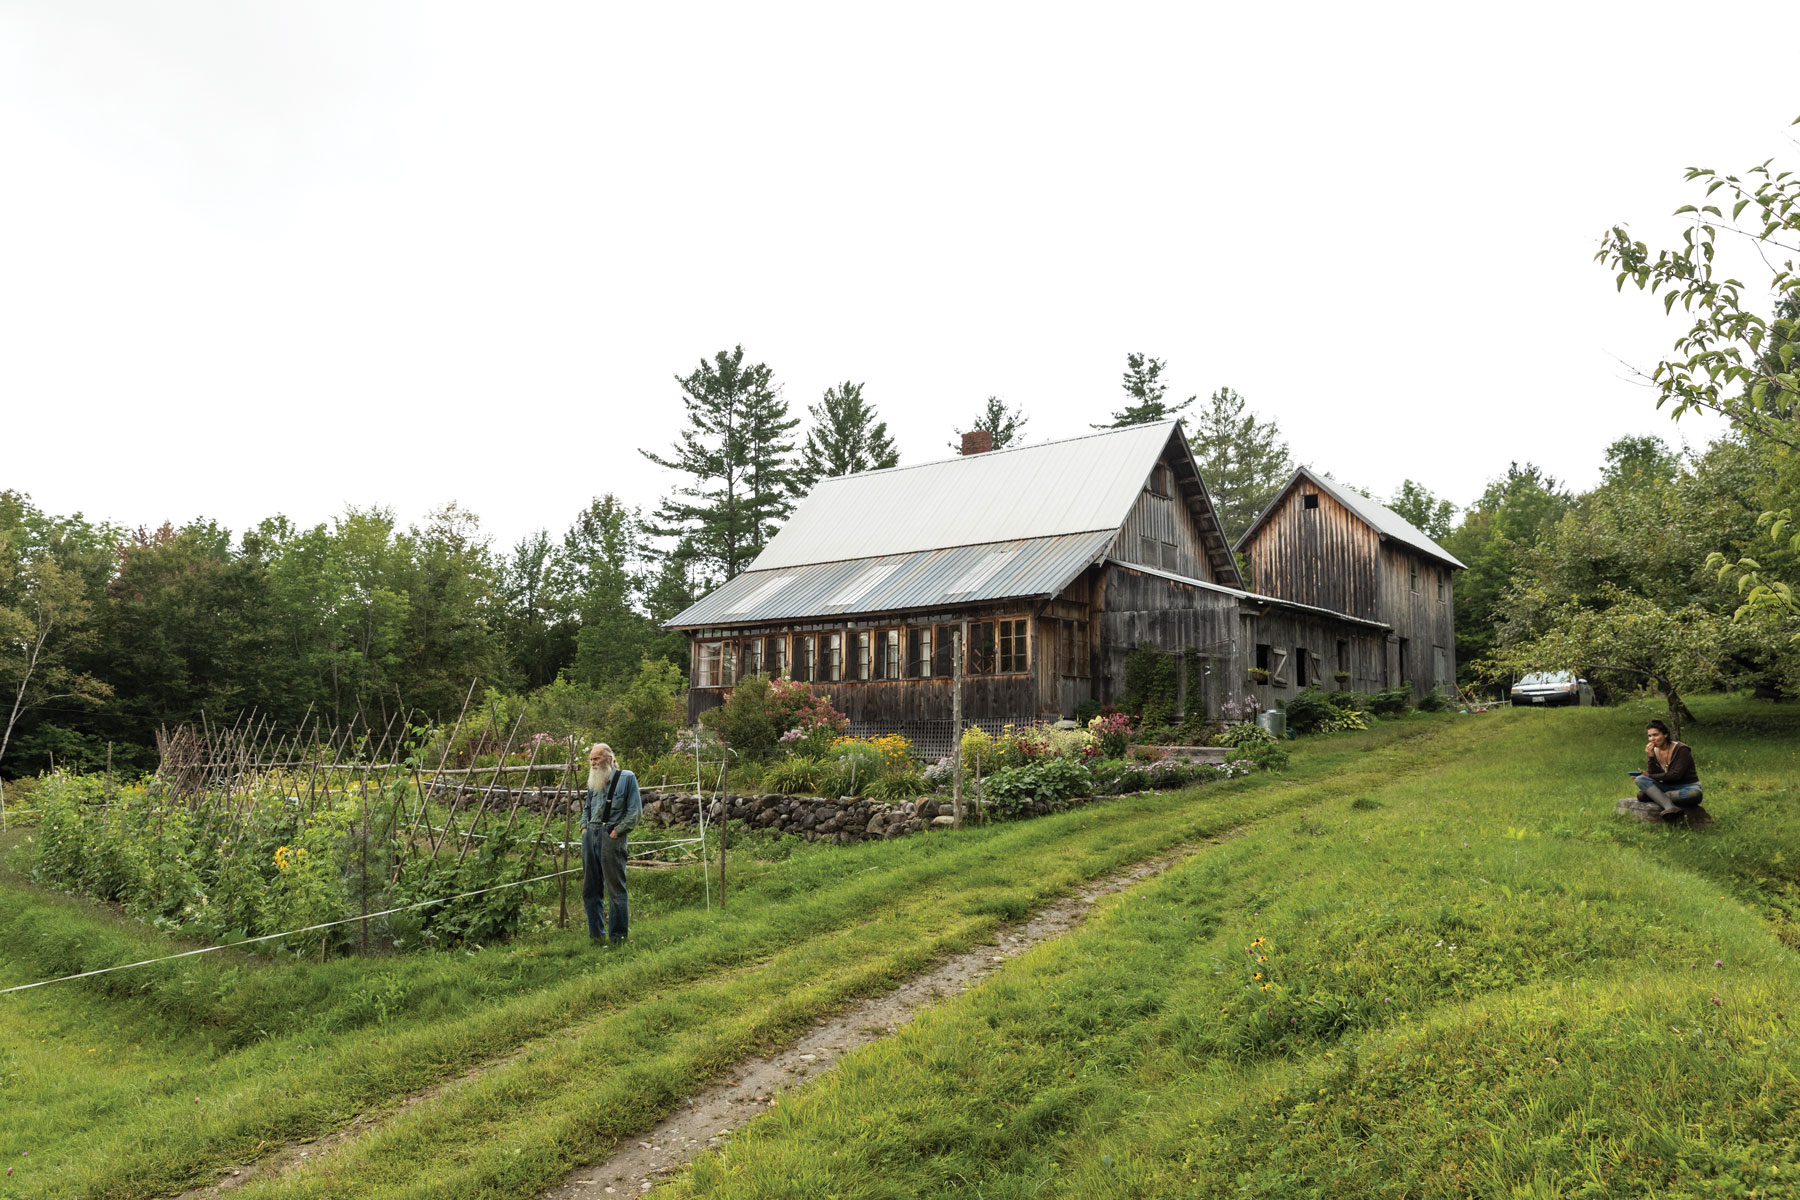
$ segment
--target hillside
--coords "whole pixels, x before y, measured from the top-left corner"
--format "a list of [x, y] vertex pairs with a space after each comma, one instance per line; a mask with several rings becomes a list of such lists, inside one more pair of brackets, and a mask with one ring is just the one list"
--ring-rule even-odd
[[[1724, 699], [1701, 703], [1693, 742], [1718, 826], [1696, 833], [1629, 824], [1611, 814], [1649, 707], [1420, 717], [1297, 744], [1292, 770], [1177, 793], [1128, 798], [1025, 823], [846, 849], [774, 847], [735, 875], [730, 913], [705, 912], [696, 879], [648, 876], [633, 899], [639, 942], [622, 954], [591, 953], [577, 933], [543, 929], [496, 950], [327, 963], [206, 956], [0, 997], [0, 1150], [15, 1169], [0, 1197], [166, 1195], [244, 1168], [242, 1196], [535, 1196], [829, 1013], [994, 937], [997, 929], [1094, 880], [1175, 852], [1176, 865], [1097, 904], [1093, 917], [784, 1097], [671, 1185], [677, 1196], [1648, 1195], [1791, 1194], [1800, 1107], [1794, 1034], [1800, 817], [1793, 806], [1800, 711]], [[0, 881], [0, 987], [182, 948], [85, 903], [41, 892], [12, 874]], [[335, 1131], [329, 1151], [302, 1158], [283, 1149]], [[16, 872], [29, 861], [30, 842], [15, 834], [5, 858]]]

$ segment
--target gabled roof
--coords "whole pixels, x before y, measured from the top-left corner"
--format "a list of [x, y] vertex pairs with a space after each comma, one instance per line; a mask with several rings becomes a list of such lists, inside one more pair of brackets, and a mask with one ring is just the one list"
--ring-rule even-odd
[[927, 463], [821, 479], [750, 567], [752, 572], [848, 560], [1117, 529], [1123, 524], [1158, 458], [1173, 441], [1178, 448], [1175, 459], [1189, 510], [1199, 521], [1215, 571], [1232, 581], [1238, 580], [1234, 564], [1177, 421], [1168, 421]]
[[1168, 450], [1184, 505], [1197, 523], [1215, 573], [1230, 584], [1242, 582], [1178, 421], [1167, 421], [906, 467], [821, 479], [750, 568], [665, 623], [667, 628], [698, 628], [858, 613], [934, 608], [1002, 599], [1054, 596], [1104, 555], [1140, 495], [1156, 462]]
[[1329, 495], [1360, 518], [1381, 536], [1459, 569], [1466, 569], [1465, 565], [1397, 513], [1373, 500], [1316, 473], [1302, 466], [1238, 540], [1235, 548], [1243, 550], [1276, 510], [1284, 503], [1297, 484], [1305, 481]]

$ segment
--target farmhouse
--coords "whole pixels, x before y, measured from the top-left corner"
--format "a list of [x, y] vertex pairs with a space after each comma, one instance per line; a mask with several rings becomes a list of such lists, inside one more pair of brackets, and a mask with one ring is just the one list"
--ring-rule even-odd
[[691, 638], [690, 719], [718, 703], [741, 676], [760, 672], [806, 682], [830, 693], [858, 732], [898, 729], [924, 748], [949, 742], [953, 635], [962, 635], [964, 719], [989, 726], [1072, 716], [1083, 701], [1116, 702], [1126, 686], [1127, 657], [1145, 647], [1180, 657], [1183, 708], [1217, 717], [1225, 704], [1255, 693], [1265, 706], [1312, 684], [1374, 690], [1397, 678], [1390, 646], [1396, 632], [1379, 603], [1352, 611], [1299, 595], [1260, 594], [1246, 589], [1179, 422], [1162, 422], [993, 452], [982, 433], [969, 435], [957, 459], [821, 480], [751, 567], [668, 622]]
[[1387, 628], [1379, 662], [1352, 674], [1412, 685], [1415, 698], [1455, 680], [1454, 573], [1465, 565], [1389, 508], [1302, 467], [1243, 535], [1235, 547], [1249, 564], [1252, 586], [1269, 595], [1373, 621]]

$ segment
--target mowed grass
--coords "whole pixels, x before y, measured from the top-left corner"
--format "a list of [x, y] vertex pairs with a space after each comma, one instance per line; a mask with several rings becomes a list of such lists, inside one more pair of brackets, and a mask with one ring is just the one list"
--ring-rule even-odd
[[[589, 950], [584, 929], [539, 929], [511, 945], [477, 952], [300, 962], [230, 954], [203, 956], [0, 997], [0, 1154], [15, 1173], [0, 1181], [0, 1196], [155, 1196], [213, 1180], [220, 1169], [371, 1117], [375, 1126], [299, 1170], [251, 1182], [245, 1195], [529, 1196], [655, 1121], [743, 1057], [769, 1049], [856, 996], [875, 993], [1089, 880], [1288, 810], [1340, 800], [1394, 772], [1451, 763], [1475, 749], [1478, 731], [1449, 717], [1392, 724], [1358, 740], [1320, 747], [1290, 774], [1110, 801], [1041, 820], [848, 848], [807, 847], [775, 862], [734, 853], [730, 912], [704, 912], [698, 873], [645, 873], [634, 883], [634, 947], [620, 953]], [[0, 877], [0, 987], [186, 948], [85, 902], [35, 890], [15, 875]], [[16, 868], [29, 859], [30, 844], [17, 837], [5, 853]]]
[[[1800, 1195], [1800, 967], [1791, 946], [1800, 833], [1794, 783], [1800, 764], [1800, 711], [1722, 699], [1698, 705], [1705, 722], [1690, 731], [1719, 826], [1696, 832], [1627, 823], [1612, 812], [1650, 707], [1462, 717], [1456, 758], [1414, 754], [1362, 788], [1316, 788], [1321, 803], [1277, 817], [1117, 900], [1081, 931], [1026, 955], [989, 985], [930, 1012], [896, 1037], [862, 1050], [697, 1163], [671, 1190], [690, 1197], [1594, 1196]], [[1304, 772], [1357, 734], [1310, 745], [1295, 761]]]

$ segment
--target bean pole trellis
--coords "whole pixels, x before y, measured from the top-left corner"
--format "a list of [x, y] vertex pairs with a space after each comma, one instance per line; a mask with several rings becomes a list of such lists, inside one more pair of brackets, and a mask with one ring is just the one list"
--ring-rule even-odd
[[[185, 806], [206, 832], [206, 841], [230, 851], [241, 841], [258, 798], [278, 797], [309, 820], [318, 806], [349, 801], [358, 807], [353, 836], [360, 841], [348, 885], [362, 915], [359, 944], [367, 950], [372, 902], [414, 865], [419, 887], [437, 873], [453, 878], [472, 849], [495, 836], [526, 850], [525, 875], [547, 854], [558, 868], [558, 925], [569, 922], [568, 873], [579, 864], [574, 816], [586, 791], [586, 744], [542, 735], [521, 740], [523, 714], [504, 727], [496, 707], [471, 715], [472, 685], [454, 725], [447, 731], [423, 721], [423, 714], [404, 707], [387, 713], [379, 725], [362, 715], [329, 727], [309, 712], [296, 726], [287, 728], [250, 710], [227, 727], [214, 725], [203, 715], [201, 725], [158, 729], [159, 778], [171, 802]], [[666, 868], [699, 862], [708, 877], [705, 887], [709, 909], [712, 891], [704, 838], [708, 798], [696, 780], [697, 836], [633, 841], [634, 866]], [[491, 765], [466, 765], [491, 754]]]

